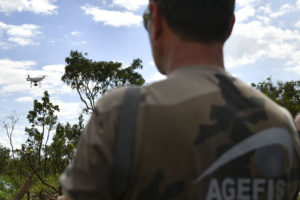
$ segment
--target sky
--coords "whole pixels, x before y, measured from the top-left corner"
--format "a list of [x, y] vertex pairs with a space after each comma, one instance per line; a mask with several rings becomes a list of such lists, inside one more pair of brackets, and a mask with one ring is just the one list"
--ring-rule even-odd
[[[149, 83], [165, 78], [155, 68], [147, 35], [142, 22], [142, 15], [147, 6], [148, 0], [0, 0], [0, 122], [7, 120], [7, 116], [15, 112], [21, 117], [15, 128], [13, 137], [14, 145], [18, 147], [27, 137], [24, 131], [25, 127], [29, 127], [26, 117], [28, 111], [33, 109], [33, 99], [40, 99], [46, 89], [49, 93], [51, 101], [60, 107], [61, 112], [57, 113], [60, 121], [65, 122], [75, 122], [83, 107], [77, 94], [61, 81], [61, 77], [64, 71], [65, 58], [70, 55], [70, 50], [75, 50], [88, 53], [88, 58], [97, 61], [115, 61], [122, 62], [124, 67], [129, 66], [134, 58], [140, 58], [143, 62], [143, 69], [139, 71]], [[235, 76], [248, 83], [256, 83], [266, 80], [269, 76], [275, 81], [282, 81], [299, 80], [300, 74], [300, 0], [237, 0], [235, 9], [236, 23], [231, 37], [226, 43], [224, 48], [225, 64], [226, 69]], [[32, 76], [38, 76], [47, 75], [41, 87], [30, 87], [30, 83], [25, 80], [28, 74]], [[8, 147], [9, 145], [5, 130], [0, 127], [0, 144]]]

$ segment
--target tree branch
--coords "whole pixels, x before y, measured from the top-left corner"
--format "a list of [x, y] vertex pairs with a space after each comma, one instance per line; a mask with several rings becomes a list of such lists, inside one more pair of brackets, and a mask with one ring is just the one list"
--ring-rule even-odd
[[29, 165], [33, 172], [38, 178], [42, 183], [43, 184], [49, 187], [53, 190], [60, 195], [62, 195], [62, 190], [61, 192], [60, 186], [58, 190], [55, 186], [54, 186], [45, 181], [45, 179], [39, 175], [39, 174], [32, 165], [30, 161], [29, 164]]

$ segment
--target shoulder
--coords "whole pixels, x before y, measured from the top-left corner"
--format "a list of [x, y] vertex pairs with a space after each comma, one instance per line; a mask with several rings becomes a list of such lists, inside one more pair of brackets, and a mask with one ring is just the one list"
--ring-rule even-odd
[[290, 123], [293, 123], [293, 119], [290, 112], [285, 108], [278, 104], [263, 93], [260, 91], [247, 84], [242, 82], [242, 81], [239, 80], [235, 83], [238, 85], [244, 96], [251, 98], [259, 99], [263, 100], [265, 109], [268, 110], [269, 113], [276, 116], [281, 116], [281, 118]]
[[104, 95], [97, 101], [96, 106], [97, 111], [101, 112], [105, 112], [112, 109], [113, 108], [121, 105], [123, 101], [123, 99], [126, 89], [125, 87], [121, 87], [114, 89], [108, 92]]
[[121, 105], [123, 101], [124, 96], [126, 89], [125, 87], [117, 87], [119, 88], [112, 89], [112, 90], [108, 92], [99, 99], [98, 100], [96, 106], [97, 111], [104, 112], [105, 112], [112, 109], [113, 108]]
[[[98, 100], [96, 104], [96, 111], [101, 113], [109, 111], [115, 108], [119, 107], [123, 104], [124, 96], [126, 92], [130, 87], [118, 87], [108, 92], [100, 98]], [[140, 94], [141, 96], [145, 96], [145, 93], [147, 93], [147, 86], [141, 86], [137, 88], [141, 89], [140, 90]], [[134, 88], [136, 88], [135, 86]]]

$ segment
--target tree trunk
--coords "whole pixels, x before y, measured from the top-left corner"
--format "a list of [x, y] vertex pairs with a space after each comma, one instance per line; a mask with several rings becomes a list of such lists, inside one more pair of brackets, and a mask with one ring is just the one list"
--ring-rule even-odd
[[28, 192], [30, 188], [33, 184], [33, 174], [30, 174], [30, 175], [23, 185], [19, 190], [14, 198], [14, 200], [21, 200], [24, 195]]
[[27, 200], [30, 200], [30, 192], [28, 190], [27, 195]]

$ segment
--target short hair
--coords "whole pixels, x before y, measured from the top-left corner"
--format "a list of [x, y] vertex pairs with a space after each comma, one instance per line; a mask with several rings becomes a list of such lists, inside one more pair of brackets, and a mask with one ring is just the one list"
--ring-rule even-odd
[[229, 33], [232, 20], [234, 14], [235, 0], [151, 0], [156, 3], [157, 3], [166, 22], [172, 31], [179, 36], [182, 40], [193, 41], [198, 41], [207, 43], [218, 42], [225, 42], [226, 38]]

